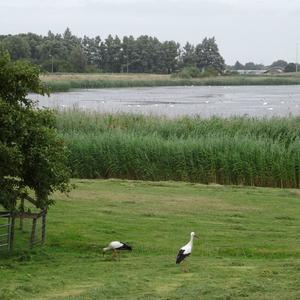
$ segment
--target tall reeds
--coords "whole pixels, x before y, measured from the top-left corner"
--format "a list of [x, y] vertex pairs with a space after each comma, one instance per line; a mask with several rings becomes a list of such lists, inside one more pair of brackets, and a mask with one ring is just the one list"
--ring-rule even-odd
[[160, 78], [155, 79], [153, 78], [143, 79], [145, 78], [139, 79], [135, 74], [131, 79], [130, 77], [122, 79], [111, 76], [111, 78], [107, 77], [104, 79], [90, 79], [87, 74], [86, 80], [84, 76], [79, 79], [59, 79], [55, 80], [50, 78], [44, 79], [45, 84], [48, 86], [51, 92], [64, 92], [78, 88], [82, 89], [91, 88], [115, 88], [138, 87], [172, 86], [228, 86], [251, 85], [295, 85], [300, 84], [300, 77], [294, 76], [270, 76], [272, 75], [264, 76], [221, 76], [202, 78], [183, 79], [174, 77]]
[[261, 119], [238, 117], [227, 119], [218, 118], [204, 119], [199, 117], [171, 119], [159, 117], [123, 114], [103, 114], [70, 111], [57, 113], [57, 128], [66, 141], [70, 151], [69, 163], [74, 177], [85, 178], [116, 178], [150, 180], [180, 180], [192, 182], [281, 187], [299, 187], [300, 169], [300, 118], [281, 118]]

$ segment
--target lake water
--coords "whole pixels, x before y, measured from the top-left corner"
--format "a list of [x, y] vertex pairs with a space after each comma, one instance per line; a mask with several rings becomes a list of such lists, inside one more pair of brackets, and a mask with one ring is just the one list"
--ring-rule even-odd
[[35, 99], [39, 101], [38, 107], [54, 107], [60, 109], [76, 109], [97, 111], [106, 113], [110, 112], [114, 113], [119, 112], [137, 113], [159, 115], [164, 115], [173, 117], [184, 115], [200, 115], [204, 117], [216, 115], [225, 117], [235, 115], [260, 116], [277, 116], [300, 115], [300, 86], [224, 86], [214, 87], [206, 86], [204, 87], [175, 87], [131, 88], [97, 89], [77, 90], [64, 93], [54, 93], [49, 97], [44, 97], [36, 95], [30, 95], [32, 99]]

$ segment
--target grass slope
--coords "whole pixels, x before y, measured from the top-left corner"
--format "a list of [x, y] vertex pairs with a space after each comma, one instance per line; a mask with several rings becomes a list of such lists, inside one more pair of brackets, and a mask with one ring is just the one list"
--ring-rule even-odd
[[[76, 180], [77, 187], [68, 197], [59, 194], [55, 194], [56, 206], [51, 209], [48, 216], [47, 244], [41, 249], [37, 249], [33, 253], [16, 251], [13, 258], [0, 258], [0, 299], [200, 299], [298, 299], [300, 295], [300, 246], [299, 242], [300, 210], [299, 191], [274, 189], [213, 186], [168, 182], [148, 182], [109, 180]], [[178, 249], [187, 241], [192, 230], [200, 236], [200, 240], [195, 241], [193, 254], [189, 258], [190, 273], [183, 274], [175, 263], [175, 259]], [[119, 239], [132, 245], [135, 250], [131, 253], [122, 254], [120, 262], [111, 261], [109, 255], [102, 257], [101, 249], [108, 241]]]

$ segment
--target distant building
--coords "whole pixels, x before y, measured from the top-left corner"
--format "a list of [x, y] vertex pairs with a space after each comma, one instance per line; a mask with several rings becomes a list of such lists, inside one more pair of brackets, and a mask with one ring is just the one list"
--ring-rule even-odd
[[237, 72], [241, 75], [258, 75], [265, 74], [263, 73], [267, 70], [237, 70]]
[[263, 72], [265, 73], [263, 74], [279, 74], [284, 73], [284, 68], [278, 67], [271, 67]]

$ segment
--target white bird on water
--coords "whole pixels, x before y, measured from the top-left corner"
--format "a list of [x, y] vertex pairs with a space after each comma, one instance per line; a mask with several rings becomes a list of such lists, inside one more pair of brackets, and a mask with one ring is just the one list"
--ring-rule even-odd
[[123, 250], [127, 250], [132, 251], [132, 247], [122, 242], [118, 241], [112, 241], [107, 247], [103, 248], [103, 255], [108, 251], [112, 251], [113, 258], [116, 258], [114, 257], [118, 256], [120, 260], [119, 252], [117, 251]]
[[179, 263], [183, 262], [183, 272], [187, 272], [187, 269], [185, 265], [184, 266], [185, 260], [185, 258], [189, 256], [192, 253], [193, 241], [194, 238], [198, 238], [193, 231], [192, 233], [191, 231], [191, 237], [189, 242], [179, 250], [176, 260], [176, 264], [181, 264]]

